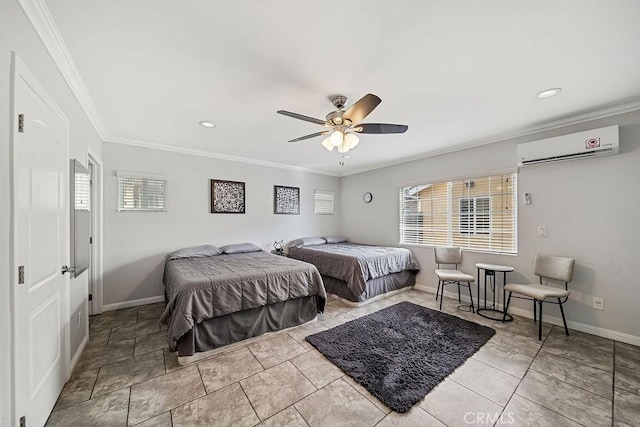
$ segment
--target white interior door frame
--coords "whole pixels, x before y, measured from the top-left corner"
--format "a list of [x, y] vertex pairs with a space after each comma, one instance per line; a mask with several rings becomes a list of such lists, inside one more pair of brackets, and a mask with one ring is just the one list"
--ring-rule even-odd
[[104, 169], [102, 160], [94, 151], [88, 148], [88, 163], [93, 164], [92, 201], [92, 208], [91, 212], [92, 218], [92, 230], [91, 230], [93, 241], [91, 247], [91, 260], [92, 262], [90, 271], [91, 275], [90, 281], [91, 285], [89, 291], [92, 295], [92, 299], [89, 303], [91, 315], [99, 314], [103, 312], [103, 171]]
[[[19, 390], [25, 386], [18, 386], [17, 369], [17, 361], [19, 357], [23, 359], [31, 355], [19, 354], [17, 340], [24, 338], [19, 336], [19, 319], [18, 315], [19, 303], [19, 285], [18, 263], [16, 259], [17, 250], [16, 223], [16, 168], [14, 156], [17, 132], [19, 125], [18, 115], [20, 112], [16, 111], [17, 96], [15, 90], [18, 79], [24, 81], [28, 86], [61, 120], [67, 124], [67, 131], [63, 141], [66, 160], [69, 158], [69, 134], [68, 129], [69, 120], [58, 106], [16, 53], [12, 51], [11, 93], [10, 97], [11, 107], [11, 162], [10, 173], [11, 179], [10, 216], [11, 231], [10, 240], [10, 259], [11, 321], [11, 338], [8, 346], [11, 350], [11, 426], [19, 423], [18, 419], [24, 410], [25, 402], [21, 401], [23, 396]], [[62, 368], [67, 379], [70, 377], [70, 336], [69, 325], [67, 321], [60, 332], [63, 336], [62, 340], [61, 357]], [[68, 274], [60, 296], [60, 318], [69, 320], [69, 281]], [[66, 257], [66, 264], [69, 265], [70, 247], [70, 236], [67, 228], [65, 233], [62, 237], [63, 246], [62, 250]], [[67, 201], [64, 216], [65, 225], [70, 223], [69, 203]], [[64, 181], [69, 182], [68, 165], [65, 169]]]

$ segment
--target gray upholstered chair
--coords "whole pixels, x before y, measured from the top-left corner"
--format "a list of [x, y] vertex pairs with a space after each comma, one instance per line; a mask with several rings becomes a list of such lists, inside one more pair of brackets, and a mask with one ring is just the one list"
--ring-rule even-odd
[[[440, 294], [440, 311], [442, 308], [442, 302], [445, 285], [452, 284], [457, 284], [458, 290], [459, 302], [461, 302], [460, 287], [462, 282], [467, 284], [462, 286], [468, 287], [471, 304], [471, 310], [475, 313], [473, 298], [471, 290], [471, 283], [475, 281], [474, 277], [459, 270], [458, 266], [462, 261], [462, 250], [458, 247], [435, 247], [434, 251], [437, 268], [435, 272], [439, 280], [436, 296], [436, 301]], [[440, 268], [441, 265], [453, 265], [456, 267], [453, 270]]]
[[[507, 284], [504, 289], [510, 292], [504, 310], [507, 314], [510, 301], [513, 293], [526, 296], [517, 298], [533, 300], [534, 323], [539, 318], [539, 341], [542, 337], [542, 303], [551, 303], [559, 305], [564, 325], [566, 335], [570, 335], [566, 321], [563, 308], [563, 304], [567, 301], [570, 294], [568, 290], [568, 284], [572, 279], [575, 260], [570, 258], [542, 255], [536, 255], [535, 262], [534, 272], [539, 278], [540, 284]], [[543, 284], [543, 278], [564, 282], [564, 289]], [[558, 302], [545, 300], [556, 298]], [[536, 303], [538, 306], [538, 312], [536, 315]]]

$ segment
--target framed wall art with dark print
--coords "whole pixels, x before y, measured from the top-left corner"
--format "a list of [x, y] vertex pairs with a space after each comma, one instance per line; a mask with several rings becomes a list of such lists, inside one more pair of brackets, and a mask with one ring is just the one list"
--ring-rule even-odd
[[300, 215], [300, 188], [274, 185], [274, 214], [279, 214]]
[[211, 213], [226, 213], [245, 214], [245, 183], [241, 182], [211, 179]]

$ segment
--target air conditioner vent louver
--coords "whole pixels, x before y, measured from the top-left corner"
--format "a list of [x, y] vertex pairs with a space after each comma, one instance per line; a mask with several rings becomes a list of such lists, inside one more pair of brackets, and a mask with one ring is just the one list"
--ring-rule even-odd
[[523, 144], [517, 145], [518, 166], [526, 166], [536, 164], [571, 160], [595, 157], [615, 154], [619, 153], [619, 126], [609, 126], [609, 127], [556, 137]]

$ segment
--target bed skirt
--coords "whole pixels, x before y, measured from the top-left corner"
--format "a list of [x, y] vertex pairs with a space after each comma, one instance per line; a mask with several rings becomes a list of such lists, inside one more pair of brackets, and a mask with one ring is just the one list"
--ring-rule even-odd
[[366, 301], [371, 298], [403, 288], [415, 285], [415, 272], [406, 270], [401, 272], [379, 277], [374, 279], [371, 279], [366, 282], [366, 288], [365, 292], [358, 296], [354, 295], [348, 287], [346, 282], [329, 276], [321, 275], [327, 292], [338, 296], [349, 301], [358, 303]]
[[316, 318], [323, 305], [315, 295], [281, 302], [208, 319], [196, 325], [178, 341], [177, 349], [179, 357], [192, 356], [197, 353], [211, 350], [266, 333], [300, 325]]

